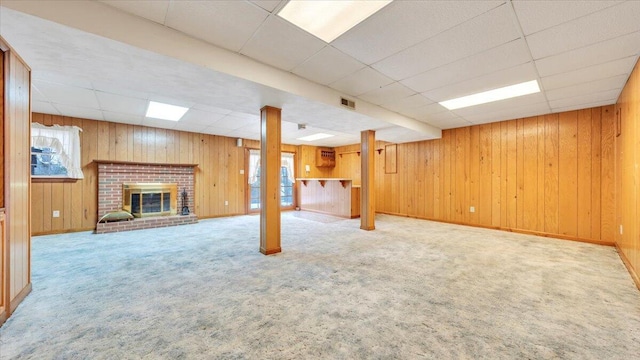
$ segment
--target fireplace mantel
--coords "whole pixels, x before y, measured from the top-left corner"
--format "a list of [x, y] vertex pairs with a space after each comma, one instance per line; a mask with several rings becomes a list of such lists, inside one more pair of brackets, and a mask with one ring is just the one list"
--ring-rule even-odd
[[141, 162], [120, 161], [108, 160], [98, 160], [94, 159], [93, 162], [97, 164], [104, 164], [127, 165], [150, 165], [155, 166], [178, 167], [190, 167], [195, 168], [199, 166], [198, 164], [193, 164], [171, 163], [170, 164], [164, 163]]

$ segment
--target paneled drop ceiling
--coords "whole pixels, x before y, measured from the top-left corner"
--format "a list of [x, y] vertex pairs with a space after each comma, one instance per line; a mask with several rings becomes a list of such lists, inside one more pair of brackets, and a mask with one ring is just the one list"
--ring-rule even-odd
[[[358, 143], [360, 130], [377, 129], [377, 138], [394, 142], [405, 142], [438, 137], [438, 130], [615, 103], [640, 53], [640, 1], [489, 1], [395, 1], [329, 44], [276, 16], [287, 0], [223, 1], [0, 1], [0, 33], [33, 67], [33, 111], [55, 114], [252, 139], [259, 138], [259, 108], [265, 104], [283, 108], [283, 142], [295, 144], [306, 143], [296, 139], [319, 131], [337, 135], [311, 144], [333, 146]], [[529, 80], [538, 80], [543, 92], [448, 112], [437, 102]], [[163, 101], [192, 108], [180, 122], [171, 122], [144, 118], [147, 100]], [[356, 112], [339, 106], [340, 96], [356, 100]], [[299, 130], [297, 124], [307, 124], [307, 129]]]

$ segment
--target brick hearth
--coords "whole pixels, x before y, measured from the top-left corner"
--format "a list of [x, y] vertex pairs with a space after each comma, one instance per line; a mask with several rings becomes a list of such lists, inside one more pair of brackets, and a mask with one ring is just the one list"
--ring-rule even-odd
[[[194, 208], [194, 170], [197, 165], [136, 163], [103, 161], [95, 161], [98, 165], [98, 214], [100, 218], [108, 212], [121, 210], [123, 202], [123, 183], [178, 183], [178, 214], [183, 207], [181, 194], [185, 189], [187, 193], [187, 205], [192, 212]], [[189, 224], [197, 222], [197, 217], [194, 213], [186, 216], [179, 215], [137, 218], [131, 221], [125, 221], [102, 223], [96, 224], [96, 233], [102, 233], [171, 226]]]

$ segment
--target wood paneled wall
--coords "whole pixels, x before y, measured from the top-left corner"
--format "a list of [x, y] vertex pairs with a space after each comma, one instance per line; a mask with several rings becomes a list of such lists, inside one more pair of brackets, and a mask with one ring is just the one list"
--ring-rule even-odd
[[[316, 146], [300, 145], [298, 148], [298, 158], [297, 167], [300, 171], [299, 177], [304, 178], [327, 178], [336, 177], [334, 174], [334, 167], [316, 167], [316, 152], [317, 148]], [[305, 165], [309, 165], [310, 169], [309, 174], [305, 170]]]
[[361, 148], [360, 144], [355, 144], [353, 145], [343, 146], [335, 148], [336, 154], [336, 164], [331, 177], [344, 178], [349, 178], [353, 179], [353, 185], [361, 185]]
[[[198, 164], [195, 175], [195, 214], [200, 218], [246, 214], [245, 184], [248, 171], [241, 175], [241, 170], [245, 170], [245, 149], [253, 148], [259, 149], [260, 141], [244, 140], [242, 147], [237, 147], [236, 139], [225, 137], [107, 122], [34, 113], [33, 121], [48, 125], [74, 125], [84, 129], [81, 133], [82, 168], [85, 178], [74, 183], [32, 183], [32, 231], [34, 235], [94, 229], [98, 218], [97, 207], [97, 167], [93, 160], [107, 160], [177, 164]], [[298, 146], [282, 144], [282, 151], [297, 153]], [[60, 210], [60, 217], [52, 218], [53, 210]]]
[[4, 142], [4, 118], [3, 114], [4, 104], [4, 86], [1, 84], [4, 84], [4, 52], [0, 50], [0, 116], [0, 208], [4, 208]]
[[615, 137], [616, 151], [616, 232], [615, 242], [621, 256], [639, 289], [640, 287], [640, 280], [638, 276], [640, 269], [640, 227], [638, 215], [640, 215], [640, 172], [639, 167], [640, 157], [640, 64], [638, 62], [616, 104], [616, 133], [620, 135]]
[[[614, 210], [614, 106], [607, 106], [447, 130], [443, 131], [442, 139], [401, 144], [397, 145], [397, 174], [385, 174], [385, 152], [376, 153], [376, 208], [377, 212], [538, 234], [598, 243], [613, 244], [615, 227]], [[355, 155], [338, 157], [336, 168], [341, 177], [359, 179], [359, 158]], [[338, 153], [351, 148], [342, 147], [336, 149]], [[379, 142], [376, 148], [384, 148], [385, 143]]]
[[0, 271], [2, 278], [4, 313], [0, 315], [0, 324], [11, 313], [31, 290], [30, 255], [30, 153], [31, 77], [30, 69], [23, 61], [8, 45], [0, 36], [0, 51], [4, 52], [2, 71], [4, 75], [2, 76], [4, 92], [4, 106], [0, 108], [0, 118], [3, 118], [4, 134], [3, 144], [4, 150], [4, 186], [5, 212], [5, 240], [1, 247], [4, 267]]
[[[195, 175], [195, 206], [194, 213], [200, 218], [232, 215], [245, 213], [245, 196], [244, 175], [239, 172], [244, 166], [244, 147], [236, 147], [236, 139], [232, 138], [92, 120], [65, 117], [35, 113], [32, 121], [48, 125], [56, 124], [77, 126], [84, 130], [81, 133], [82, 167], [85, 178], [74, 183], [33, 183], [32, 188], [33, 201], [32, 214], [32, 234], [41, 234], [94, 229], [97, 221], [97, 168], [93, 160], [110, 160], [155, 163], [198, 164]], [[60, 218], [52, 218], [53, 210], [60, 210]]]

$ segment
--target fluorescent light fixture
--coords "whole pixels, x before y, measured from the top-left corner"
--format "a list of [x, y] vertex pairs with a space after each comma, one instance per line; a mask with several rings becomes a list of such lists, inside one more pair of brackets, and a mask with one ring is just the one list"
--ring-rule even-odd
[[146, 117], [160, 119], [165, 120], [176, 121], [180, 120], [183, 116], [189, 109], [184, 107], [150, 101], [149, 104], [146, 115]]
[[492, 90], [466, 96], [445, 101], [439, 102], [439, 104], [450, 110], [473, 106], [477, 105], [526, 95], [541, 92], [537, 80], [533, 80], [531, 81], [525, 82]]
[[331, 137], [335, 136], [334, 135], [322, 133], [317, 133], [315, 134], [299, 138], [297, 138], [297, 140], [308, 141], [314, 141]]
[[279, 11], [278, 15], [286, 20], [321, 39], [329, 43], [390, 3], [393, 0], [324, 0], [320, 1], [316, 0], [291, 0]]

